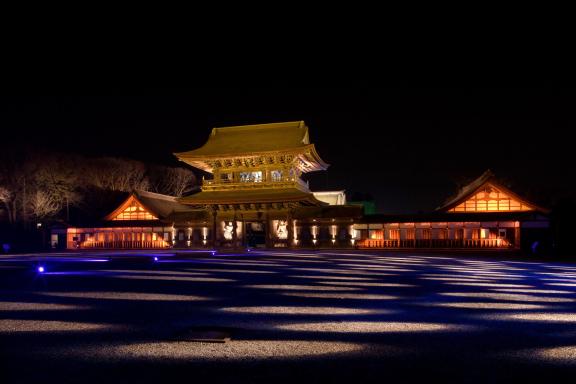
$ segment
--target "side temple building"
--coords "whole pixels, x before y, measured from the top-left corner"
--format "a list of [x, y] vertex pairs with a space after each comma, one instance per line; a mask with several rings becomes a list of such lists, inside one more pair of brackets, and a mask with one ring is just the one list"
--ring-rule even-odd
[[525, 200], [498, 182], [489, 170], [432, 213], [416, 215], [364, 215], [360, 206], [346, 204], [344, 191], [312, 192], [301, 177], [304, 173], [325, 170], [330, 166], [323, 161], [309, 139], [308, 128], [303, 121], [293, 122], [214, 128], [205, 144], [201, 148], [174, 154], [180, 160], [213, 176], [202, 181], [201, 191], [179, 198], [136, 190], [118, 207], [99, 222], [85, 227], [70, 227], [63, 230], [53, 230], [52, 242], [69, 249], [96, 248], [239, 248], [243, 247], [274, 248], [356, 247], [361, 248], [520, 248], [525, 235], [529, 238], [548, 227], [547, 211]]

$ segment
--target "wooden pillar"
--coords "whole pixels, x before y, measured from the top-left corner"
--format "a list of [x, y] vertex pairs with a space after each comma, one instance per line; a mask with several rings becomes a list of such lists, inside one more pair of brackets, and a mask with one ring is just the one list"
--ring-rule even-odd
[[271, 225], [268, 212], [266, 212], [265, 215], [265, 234], [266, 244], [266, 248], [272, 248], [271, 236], [272, 232], [271, 229]]
[[292, 248], [294, 244], [294, 240], [292, 212], [290, 211], [289, 211], [287, 216], [288, 234], [288, 242], [287, 246], [288, 248]]
[[[370, 243], [370, 229], [369, 222], [366, 223], [367, 233], [367, 238], [366, 236], [367, 241], [365, 243], [369, 245]], [[383, 232], [383, 234], [383, 240], [385, 237]], [[384, 229], [384, 226], [383, 227]]]
[[232, 226], [233, 226], [232, 235], [232, 246], [233, 248], [237, 248], [237, 224], [236, 211], [234, 211], [233, 221]]
[[241, 213], [242, 231], [242, 247], [248, 247], [248, 245], [246, 239], [247, 234], [246, 233], [246, 224], [242, 213]]
[[212, 206], [213, 225], [212, 228], [212, 245], [215, 249], [217, 245], [217, 208], [214, 206]]

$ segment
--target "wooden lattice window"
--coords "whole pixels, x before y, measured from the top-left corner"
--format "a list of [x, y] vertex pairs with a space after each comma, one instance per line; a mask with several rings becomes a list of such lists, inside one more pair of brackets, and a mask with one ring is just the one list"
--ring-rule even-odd
[[470, 198], [450, 210], [450, 212], [487, 212], [510, 211], [528, 211], [533, 210], [533, 208], [492, 186], [487, 186]]
[[112, 220], [157, 220], [157, 217], [156, 217], [150, 213], [136, 201], [134, 199], [128, 207], [127, 207]]

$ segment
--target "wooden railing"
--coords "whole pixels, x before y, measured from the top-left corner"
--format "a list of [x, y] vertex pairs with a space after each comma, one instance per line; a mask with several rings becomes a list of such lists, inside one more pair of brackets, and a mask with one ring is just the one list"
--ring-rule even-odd
[[88, 241], [80, 243], [81, 242], [69, 242], [68, 247], [70, 249], [109, 249], [120, 248], [124, 249], [149, 248], [167, 248], [171, 246], [163, 240], [149, 241], [123, 241], [119, 240], [117, 241]]
[[395, 240], [369, 239], [357, 241], [358, 248], [379, 248], [383, 249], [388, 248], [509, 248], [513, 247], [507, 240], [503, 239], [439, 239]]
[[274, 188], [293, 187], [295, 184], [306, 190], [309, 190], [309, 184], [298, 177], [285, 177], [275, 180], [264, 180], [257, 182], [253, 181], [239, 182], [240, 181], [222, 180], [218, 181], [213, 179], [207, 180], [208, 179], [203, 180], [202, 189], [205, 190], [217, 190], [236, 189], [259, 188]]

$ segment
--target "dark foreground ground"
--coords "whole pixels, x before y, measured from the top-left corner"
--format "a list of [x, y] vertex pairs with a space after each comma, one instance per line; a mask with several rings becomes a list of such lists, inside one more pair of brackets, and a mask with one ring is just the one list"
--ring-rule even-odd
[[[88, 258], [56, 258], [46, 261], [24, 256], [0, 259], [0, 383], [161, 383], [168, 382], [221, 383], [330, 382], [346, 383], [381, 382], [418, 382], [491, 383], [572, 381], [576, 370], [576, 264], [512, 261], [509, 257], [407, 253], [315, 252], [283, 252], [236, 255], [170, 254], [125, 255], [118, 260], [108, 260], [111, 254], [93, 254]], [[231, 341], [224, 343], [190, 341], [208, 337], [219, 338], [229, 334]], [[35, 270], [40, 264], [47, 269], [41, 275]]]

